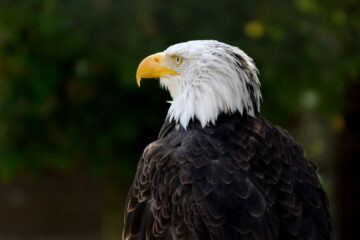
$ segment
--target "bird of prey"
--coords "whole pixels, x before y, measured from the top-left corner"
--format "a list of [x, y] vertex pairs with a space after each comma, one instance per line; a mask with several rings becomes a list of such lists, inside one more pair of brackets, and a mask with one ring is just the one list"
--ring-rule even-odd
[[272, 124], [260, 115], [260, 104], [262, 99], [257, 69], [252, 59], [239, 48], [213, 40], [198, 40], [181, 43], [171, 46], [164, 51], [145, 58], [138, 67], [136, 77], [139, 86], [141, 78], [159, 78], [161, 85], [170, 92], [172, 99], [166, 119], [160, 131], [158, 139], [146, 147], [138, 164], [136, 176], [129, 192], [125, 209], [125, 224], [123, 234], [125, 240], [286, 240], [331, 240], [331, 221], [326, 195], [320, 183], [313, 165], [306, 159], [302, 148], [286, 130]]

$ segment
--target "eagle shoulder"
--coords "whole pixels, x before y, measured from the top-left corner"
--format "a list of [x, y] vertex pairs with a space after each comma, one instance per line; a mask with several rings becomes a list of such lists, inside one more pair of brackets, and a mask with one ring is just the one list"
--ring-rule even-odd
[[[132, 236], [125, 239], [274, 239], [306, 239], [311, 236], [315, 239], [329, 239], [331, 228], [327, 199], [311, 164], [306, 160], [302, 149], [286, 131], [273, 125], [261, 117], [251, 118], [226, 117], [220, 118], [216, 126], [200, 127], [195, 124], [190, 126], [187, 130], [166, 126], [158, 140], [147, 146], [139, 163], [136, 177], [128, 198], [124, 236]], [[135, 219], [141, 223], [134, 224]]]

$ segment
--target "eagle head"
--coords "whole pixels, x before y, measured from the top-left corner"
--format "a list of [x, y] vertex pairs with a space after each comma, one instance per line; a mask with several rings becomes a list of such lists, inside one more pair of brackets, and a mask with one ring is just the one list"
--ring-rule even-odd
[[253, 61], [248, 55], [238, 48], [230, 45], [213, 40], [197, 40], [176, 44], [171, 46], [164, 51], [147, 57], [142, 61], [138, 67], [136, 75], [137, 82], [140, 87], [141, 78], [159, 78], [161, 86], [169, 90], [172, 99], [168, 114], [170, 121], [175, 121], [179, 123], [186, 129], [191, 119], [197, 119], [204, 128], [209, 124], [215, 124], [218, 116], [222, 113], [230, 114], [237, 112], [254, 116], [260, 111], [261, 92], [260, 91], [260, 83], [258, 79], [258, 71]]

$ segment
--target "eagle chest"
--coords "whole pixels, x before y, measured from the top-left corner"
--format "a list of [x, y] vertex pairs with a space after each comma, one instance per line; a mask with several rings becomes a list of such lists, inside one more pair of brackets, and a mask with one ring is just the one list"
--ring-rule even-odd
[[191, 200], [187, 199], [192, 188], [190, 176], [188, 172], [188, 162], [175, 150], [181, 143], [167, 143], [164, 145], [165, 140], [159, 140], [149, 146], [149, 151], [145, 151], [144, 158], [145, 162], [144, 167], [147, 182], [143, 185], [150, 187], [151, 197], [153, 201], [152, 210], [157, 220], [161, 221], [165, 223], [171, 220], [169, 218], [176, 219], [185, 206], [185, 208], [190, 207]]

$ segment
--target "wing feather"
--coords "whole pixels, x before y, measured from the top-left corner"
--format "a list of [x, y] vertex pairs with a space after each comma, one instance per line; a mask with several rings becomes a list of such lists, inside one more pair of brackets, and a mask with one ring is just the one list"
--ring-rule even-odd
[[234, 115], [219, 117], [217, 125], [203, 128], [197, 123], [190, 124], [187, 130], [176, 127], [174, 123], [166, 122], [161, 130], [159, 139], [147, 147], [139, 163], [137, 174], [129, 194], [125, 217], [124, 239], [205, 240], [256, 239], [260, 240], [295, 239], [329, 240], [331, 232], [331, 224], [326, 196], [321, 186], [313, 167], [305, 158], [303, 150], [286, 131], [271, 124], [261, 117], [253, 118]]

